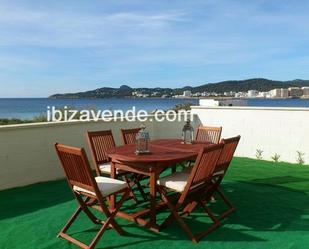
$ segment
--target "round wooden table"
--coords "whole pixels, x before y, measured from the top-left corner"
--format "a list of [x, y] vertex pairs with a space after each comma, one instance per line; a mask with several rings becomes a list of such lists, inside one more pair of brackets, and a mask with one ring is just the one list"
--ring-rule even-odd
[[[193, 144], [182, 144], [181, 139], [160, 139], [158, 140], [154, 140], [150, 142], [149, 147], [150, 153], [146, 154], [136, 155], [135, 151], [136, 149], [136, 145], [128, 145], [118, 146], [112, 149], [108, 153], [108, 155], [111, 160], [111, 177], [116, 179], [116, 168], [122, 170], [139, 174], [149, 176], [150, 180], [150, 204], [149, 208], [133, 214], [129, 214], [125, 212], [118, 212], [118, 216], [122, 217], [146, 226], [154, 230], [158, 231], [159, 227], [156, 223], [156, 210], [157, 206], [156, 199], [156, 183], [161, 172], [168, 167], [171, 167], [178, 163], [189, 160], [194, 160], [202, 148], [211, 144], [206, 142], [193, 142]], [[150, 220], [147, 221], [141, 217], [147, 214], [150, 214]], [[115, 204], [115, 197], [112, 197], [112, 209]]]

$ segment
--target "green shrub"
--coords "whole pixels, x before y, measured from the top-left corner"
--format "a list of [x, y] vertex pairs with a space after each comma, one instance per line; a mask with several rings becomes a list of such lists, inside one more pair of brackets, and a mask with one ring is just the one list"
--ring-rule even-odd
[[296, 160], [298, 164], [302, 165], [305, 163], [304, 156], [306, 154], [299, 151], [296, 151], [297, 155]]
[[256, 158], [260, 160], [263, 159], [263, 155], [261, 154], [263, 154], [263, 150], [259, 149], [257, 149], [256, 152]]
[[279, 160], [281, 156], [279, 154], [275, 153], [271, 158], [274, 162], [279, 162]]

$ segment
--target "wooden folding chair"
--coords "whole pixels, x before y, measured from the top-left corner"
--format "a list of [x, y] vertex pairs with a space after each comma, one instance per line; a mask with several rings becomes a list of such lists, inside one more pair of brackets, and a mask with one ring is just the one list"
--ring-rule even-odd
[[[212, 231], [220, 226], [220, 221], [216, 218], [205, 204], [205, 200], [207, 201], [211, 198], [212, 194], [207, 192], [212, 190], [212, 176], [223, 147], [223, 143], [215, 145], [209, 146], [201, 150], [190, 174], [178, 172], [162, 178], [158, 180], [158, 190], [161, 194], [162, 199], [171, 211], [171, 213], [167, 219], [162, 223], [161, 228], [162, 228], [168, 225], [175, 219], [192, 241], [197, 242]], [[182, 216], [187, 208], [193, 204], [199, 204], [212, 220], [213, 224], [206, 230], [200, 233], [195, 235], [187, 224]], [[180, 196], [175, 205], [172, 201], [172, 196], [168, 195], [168, 191], [172, 191], [172, 193], [178, 193]]]
[[235, 211], [237, 211], [235, 207], [227, 197], [224, 193], [220, 187], [220, 185], [229, 167], [241, 137], [240, 136], [236, 136], [228, 139], [221, 139], [220, 143], [224, 145], [220, 156], [214, 171], [212, 182], [213, 182], [214, 191], [218, 193], [219, 195], [229, 208], [228, 210], [221, 214], [218, 218], [220, 220], [224, 219], [226, 217]]
[[[133, 128], [131, 129], [121, 129], [122, 140], [123, 140], [124, 145], [132, 144], [136, 144], [136, 137], [141, 128]], [[145, 202], [146, 201], [149, 200], [148, 199], [146, 194], [140, 182], [141, 180], [147, 178], [143, 175], [137, 174], [133, 174], [133, 178], [132, 179], [134, 182], [137, 188], [141, 194]]]
[[195, 140], [197, 141], [201, 141], [210, 142], [215, 144], [219, 143], [222, 131], [222, 127], [217, 127], [203, 126], [199, 126], [197, 132]]
[[123, 142], [125, 145], [130, 144], [136, 144], [136, 137], [138, 133], [141, 129], [142, 128], [134, 128], [132, 129], [121, 129], [121, 131]]
[[[216, 144], [218, 144], [219, 143], [222, 131], [222, 127], [200, 126], [202, 125], [200, 125], [197, 130], [195, 141], [210, 142]], [[184, 172], [185, 171], [190, 172], [192, 168], [192, 164], [194, 163], [194, 160], [191, 160], [181, 165]]]
[[[212, 191], [208, 192], [218, 193], [221, 198], [228, 207], [228, 209], [217, 217], [218, 221], [223, 219], [235, 211], [237, 211], [235, 207], [230, 200], [229, 200], [220, 187], [220, 185], [229, 167], [236, 149], [241, 137], [240, 136], [236, 136], [228, 139], [221, 139], [220, 144], [223, 144], [223, 148], [219, 158], [212, 177], [212, 181], [211, 183], [212, 187]], [[185, 213], [189, 214], [195, 209], [197, 205], [196, 203], [192, 203], [191, 205], [186, 208]], [[208, 210], [211, 211], [211, 209]]]
[[115, 143], [113, 135], [111, 130], [103, 130], [101, 131], [87, 131], [87, 137], [88, 143], [92, 153], [93, 160], [95, 164], [96, 167], [97, 175], [103, 175], [101, 174], [110, 175], [111, 173], [111, 165], [109, 161], [109, 159], [107, 155], [107, 151], [114, 148], [116, 146]]
[[[110, 176], [111, 172], [111, 166], [110, 161], [107, 154], [108, 150], [112, 149], [116, 146], [113, 135], [111, 130], [103, 130], [101, 131], [87, 131], [87, 138], [89, 146], [91, 150], [94, 163], [96, 167], [96, 171], [98, 176], [102, 175], [106, 175]], [[138, 202], [137, 198], [134, 193], [133, 189], [132, 189], [135, 184], [128, 175], [131, 173], [123, 171], [117, 171], [117, 175], [124, 178], [122, 179], [127, 182], [128, 186], [131, 190], [130, 195], [136, 202]]]
[[[108, 227], [115, 229], [120, 235], [124, 235], [124, 231], [115, 220], [115, 216], [122, 205], [127, 198], [130, 192], [126, 182], [115, 179], [100, 176], [96, 177], [93, 176], [86, 154], [83, 148], [77, 148], [63, 145], [55, 143], [55, 146], [57, 153], [62, 165], [69, 184], [79, 204], [79, 206], [73, 215], [61, 231], [58, 236], [63, 238], [76, 245], [82, 248], [89, 249], [95, 248], [96, 245]], [[93, 223], [101, 225], [101, 227], [96, 235], [89, 245], [86, 244], [78, 240], [67, 234], [68, 230], [82, 211], [84, 212]], [[104, 201], [111, 195], [117, 194], [119, 193], [123, 193], [121, 198], [114, 210], [110, 211]], [[98, 218], [91, 212], [89, 208], [94, 208], [102, 212], [107, 218], [105, 221]]]

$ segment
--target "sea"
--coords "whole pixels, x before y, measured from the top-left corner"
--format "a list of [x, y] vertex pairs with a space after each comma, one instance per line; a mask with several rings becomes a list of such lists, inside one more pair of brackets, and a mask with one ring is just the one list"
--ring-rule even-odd
[[[84, 109], [107, 110], [121, 110], [125, 111], [130, 109], [134, 106], [138, 110], [144, 110], [150, 112], [157, 109], [166, 110], [170, 109], [180, 104], [190, 103], [194, 105], [198, 105], [199, 101], [198, 99], [194, 99], [154, 98], [118, 98], [96, 99], [60, 99], [38, 98], [0, 98], [0, 118], [7, 118], [30, 119], [46, 113], [48, 107], [54, 107], [60, 109], [65, 107], [74, 108], [80, 110]], [[309, 107], [309, 99], [247, 99], [247, 106], [266, 107]]]

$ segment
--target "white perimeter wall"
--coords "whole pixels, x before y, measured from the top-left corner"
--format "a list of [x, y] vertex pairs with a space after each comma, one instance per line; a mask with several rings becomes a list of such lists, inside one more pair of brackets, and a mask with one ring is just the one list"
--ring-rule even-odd
[[[49, 123], [1, 126], [0, 129], [0, 190], [40, 182], [59, 179], [64, 177], [64, 175], [54, 148], [54, 143], [57, 142], [73, 146], [86, 147], [90, 163], [92, 159], [88, 147], [85, 134], [87, 130], [102, 130], [111, 129], [118, 145], [122, 144], [120, 133], [120, 128], [133, 128], [140, 127], [141, 122], [125, 122], [127, 121], [105, 122], [82, 122], [60, 123]], [[146, 126], [150, 133], [152, 139], [165, 138], [180, 138], [184, 121], [178, 122], [154, 122], [145, 122]]]
[[204, 125], [223, 126], [222, 138], [226, 138], [237, 135], [241, 135], [242, 137], [238, 148], [236, 154], [240, 156], [255, 158], [256, 150], [259, 149], [263, 150], [263, 159], [268, 160], [276, 153], [280, 154], [280, 160], [295, 163], [296, 161], [296, 150], [305, 153], [305, 163], [309, 165], [309, 108], [271, 108], [249, 107], [205, 107], [197, 106], [192, 108], [192, 112], [197, 115], [198, 122]]
[[[86, 130], [99, 130], [112, 129], [117, 144], [121, 145], [120, 128], [138, 127], [142, 124], [138, 122], [115, 121], [117, 122], [84, 122], [62, 123], [47, 123], [4, 126], [0, 126], [0, 190], [40, 182], [59, 179], [64, 176], [53, 146], [55, 142], [76, 146], [86, 147], [91, 164], [92, 163], [85, 135]], [[223, 127], [222, 137], [226, 138], [240, 134], [242, 138], [235, 155], [255, 158], [256, 149], [262, 149], [264, 159], [271, 160], [271, 156], [277, 153], [281, 155], [281, 160], [296, 163], [296, 150], [305, 153], [305, 162], [309, 165], [309, 108], [263, 108], [241, 107], [192, 107], [192, 111], [195, 115], [194, 126], [199, 124], [219, 126]], [[173, 122], [145, 122], [152, 139], [165, 138], [180, 138], [184, 120]]]

